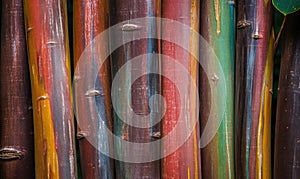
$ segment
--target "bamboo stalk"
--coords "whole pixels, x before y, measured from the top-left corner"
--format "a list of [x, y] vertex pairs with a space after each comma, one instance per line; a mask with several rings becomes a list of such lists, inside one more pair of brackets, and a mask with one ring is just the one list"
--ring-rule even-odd
[[33, 123], [31, 99], [29, 76], [29, 72], [26, 49], [26, 44], [24, 27], [23, 4], [23, 0], [16, 0], [14, 1], [8, 0], [6, 1], [2, 1], [1, 12], [2, 23], [1, 28], [1, 53], [0, 70], [1, 74], [0, 93], [1, 95], [0, 128], [0, 178], [34, 178], [33, 132]]
[[275, 140], [274, 172], [274, 179], [285, 178], [299, 178], [300, 174], [299, 161], [300, 143], [299, 139], [300, 135], [299, 126], [300, 128], [300, 102], [300, 88], [299, 84], [300, 72], [300, 58], [299, 54], [300, 48], [300, 29], [298, 24], [300, 15], [300, 12], [295, 13], [287, 16], [285, 30], [283, 31], [281, 63], [280, 72], [278, 92], [277, 109], [276, 123]]
[[73, 113], [71, 89], [70, 64], [69, 53], [67, 23], [66, 1], [58, 0], [38, 0], [28, 1], [24, 1], [25, 19], [25, 27], [27, 35], [27, 44], [30, 69], [32, 94], [32, 98], [34, 117], [34, 132], [35, 150], [36, 178], [77, 178], [75, 150], [75, 146]]
[[[116, 109], [120, 109], [122, 113], [127, 113], [130, 107], [124, 101], [129, 98], [130, 104], [135, 113], [142, 116], [149, 114], [150, 110], [149, 111], [150, 98], [153, 94], [160, 93], [160, 83], [158, 75], [145, 75], [133, 82], [131, 75], [138, 71], [145, 72], [152, 68], [158, 68], [159, 66], [156, 58], [147, 53], [158, 53], [158, 41], [154, 39], [143, 39], [139, 40], [133, 41], [123, 45], [112, 54], [112, 72], [114, 77], [122, 66], [136, 56], [148, 54], [142, 58], [143, 62], [136, 68], [128, 68], [122, 82], [119, 83], [120, 89], [132, 88], [128, 95], [122, 91], [118, 94], [118, 101], [114, 102], [119, 105]], [[159, 1], [155, 0], [146, 1], [144, 0], [130, 0], [124, 1], [116, 0], [111, 2], [110, 16], [111, 24], [112, 25], [122, 22], [126, 22], [129, 26], [124, 25], [120, 30], [122, 30], [122, 38], [130, 37], [137, 29], [132, 19], [146, 17], [156, 17], [160, 15], [160, 6]], [[159, 124], [152, 126], [152, 116], [147, 120], [151, 127], [149, 128], [140, 128], [131, 126], [121, 121], [115, 112], [114, 119], [114, 134], [124, 140], [137, 143], [148, 143], [156, 139], [160, 134], [160, 126]], [[160, 178], [160, 165], [159, 161], [155, 161], [146, 163], [132, 163], [120, 161], [116, 161], [116, 178]], [[115, 146], [114, 149], [121, 159], [125, 156], [127, 152], [134, 156], [134, 151], [124, 151], [121, 145], [114, 141]], [[146, 27], [139, 27], [141, 28], [152, 29], [154, 33], [157, 33], [157, 25], [150, 20], [146, 22]], [[145, 155], [153, 155], [153, 149], [150, 148], [145, 151]], [[115, 39], [112, 36], [112, 41]]]
[[[80, 160], [82, 175], [83, 178], [114, 178], [113, 164], [113, 160], [98, 151], [97, 146], [103, 144], [112, 147], [112, 141], [107, 137], [99, 136], [104, 135], [100, 127], [97, 127], [93, 130], [98, 138], [95, 143], [91, 144], [88, 140], [85, 135], [89, 126], [99, 126], [99, 121], [94, 121], [97, 117], [89, 115], [94, 115], [91, 111], [94, 106], [90, 106], [90, 98], [86, 98], [86, 100], [75, 104], [82, 105], [77, 107], [77, 120], [81, 120], [77, 135], [79, 140]], [[85, 48], [93, 48], [91, 45], [95, 37], [108, 28], [109, 16], [108, 17], [109, 9], [109, 1], [105, 0], [75, 0], [73, 5], [74, 11], [74, 51], [75, 69], [81, 55]], [[98, 76], [97, 86], [102, 93], [107, 95], [101, 96], [96, 96], [96, 104], [99, 112], [105, 116], [102, 118], [110, 130], [112, 130], [112, 117], [110, 93], [110, 65], [108, 59], [101, 68], [100, 72], [100, 76]], [[86, 80], [75, 90], [82, 91], [80, 88], [85, 87]], [[102, 44], [108, 46], [106, 42]], [[105, 139], [107, 141], [102, 141], [101, 139]]]
[[236, 80], [235, 133], [235, 152], [236, 178], [271, 178], [271, 167], [270, 158], [271, 148], [270, 144], [271, 136], [270, 132], [271, 124], [271, 112], [270, 108], [271, 104], [272, 87], [273, 49], [274, 38], [271, 34], [272, 18], [271, 1], [265, 1], [261, 0], [253, 1], [244, 0], [238, 2], [237, 42], [236, 51]]
[[[198, 147], [199, 145], [199, 124], [196, 122], [196, 126], [191, 135], [184, 144], [173, 153], [162, 159], [162, 178], [201, 178], [200, 169], [200, 151]], [[195, 94], [189, 93], [191, 94], [179, 94], [175, 85], [174, 82], [166, 78], [162, 78], [163, 90], [163, 95], [166, 101], [166, 112], [162, 124], [162, 133], [165, 137], [174, 127], [178, 121], [189, 124], [194, 120], [198, 120], [196, 117], [196, 103]], [[184, 77], [178, 74], [175, 70], [176, 61], [188, 70], [189, 74], [188, 74], [197, 86], [198, 82], [198, 62], [189, 53], [184, 51], [181, 47], [175, 45], [167, 41], [162, 41], [162, 54], [170, 57], [174, 59], [174, 61], [162, 61], [162, 70], [166, 72], [167, 75], [174, 76], [175, 82], [180, 82], [180, 84], [175, 84], [186, 87], [187, 93], [193, 82], [189, 82], [179, 79], [184, 79], [188, 76]], [[162, 17], [180, 22], [190, 27], [197, 32], [199, 27], [199, 1], [195, 0], [190, 1], [176, 0], [166, 0], [162, 2]], [[182, 29], [172, 29], [166, 25], [162, 25], [162, 35], [163, 39], [167, 39], [167, 37], [174, 38], [179, 38], [183, 36], [189, 37], [190, 34], [182, 34]], [[177, 142], [181, 134], [177, 134], [178, 139], [176, 137], [169, 141], [164, 140], [162, 146], [164, 151], [170, 145]], [[178, 119], [181, 108], [186, 106], [190, 106], [190, 109], [183, 115], [188, 117], [182, 119]], [[199, 40], [190, 38], [192, 39], [187, 39], [190, 43], [190, 48], [197, 48]], [[180, 100], [180, 95], [187, 95], [182, 102]]]
[[[234, 1], [220, 0], [202, 0], [200, 5], [201, 9], [201, 19], [200, 32], [202, 36], [209, 44], [214, 51], [223, 69], [227, 88], [227, 95], [225, 113], [223, 114], [218, 114], [218, 120], [222, 121], [217, 133], [211, 142], [206, 147], [201, 150], [202, 162], [202, 174], [203, 178], [234, 178], [234, 69], [235, 47], [235, 12]], [[203, 70], [200, 70], [200, 105], [201, 103], [200, 114], [201, 128], [205, 128], [210, 110], [210, 89], [207, 76]], [[209, 66], [214, 66], [214, 60], [208, 59], [204, 62]], [[217, 105], [222, 105], [219, 97], [218, 99]], [[223, 95], [225, 91], [222, 91], [219, 95]]]

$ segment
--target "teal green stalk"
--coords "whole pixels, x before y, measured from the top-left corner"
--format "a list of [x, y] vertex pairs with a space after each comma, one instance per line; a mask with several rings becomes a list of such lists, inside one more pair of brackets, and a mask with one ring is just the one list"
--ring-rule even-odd
[[[201, 150], [202, 162], [202, 174], [203, 178], [234, 178], [234, 139], [233, 135], [234, 129], [234, 73], [235, 39], [235, 14], [234, 1], [222, 0], [201, 0], [201, 13], [200, 30], [203, 37], [209, 44], [214, 51], [222, 67], [225, 77], [227, 91], [218, 95], [222, 96], [226, 92], [227, 94], [226, 101], [225, 114], [220, 113], [216, 115], [219, 121], [222, 120], [217, 133], [209, 144]], [[200, 72], [200, 92], [205, 94], [201, 95], [200, 102], [202, 106], [200, 112], [200, 120], [202, 130], [205, 126], [209, 110], [208, 111], [210, 102], [204, 102], [209, 101], [210, 96], [209, 92], [211, 87], [208, 86], [206, 80], [214, 80], [212, 77], [206, 77], [206, 73]], [[210, 66], [214, 65], [211, 59], [207, 59], [206, 63]], [[222, 105], [222, 101], [218, 101], [217, 106]]]

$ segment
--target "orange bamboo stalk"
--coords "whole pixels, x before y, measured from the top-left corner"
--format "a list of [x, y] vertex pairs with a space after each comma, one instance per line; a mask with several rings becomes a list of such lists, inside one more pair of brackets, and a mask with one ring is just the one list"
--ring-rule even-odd
[[70, 64], [68, 40], [67, 20], [66, 1], [60, 0], [24, 0], [25, 27], [27, 38], [27, 43], [29, 59], [32, 94], [32, 98], [34, 117], [34, 134], [35, 148], [36, 178], [77, 178], [76, 160], [75, 153], [74, 124], [71, 89]]

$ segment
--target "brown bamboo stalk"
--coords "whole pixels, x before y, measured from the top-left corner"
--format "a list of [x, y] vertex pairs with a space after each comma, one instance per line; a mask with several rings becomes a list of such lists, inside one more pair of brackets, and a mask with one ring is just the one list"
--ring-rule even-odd
[[0, 84], [1, 103], [0, 118], [0, 178], [34, 178], [33, 134], [33, 124], [31, 98], [29, 72], [26, 49], [26, 44], [24, 27], [23, 6], [23, 0], [3, 0], [1, 8], [2, 12], [1, 16], [2, 20], [1, 31], [1, 52], [0, 71], [1, 75]]
[[36, 178], [77, 178], [76, 162], [75, 151], [74, 124], [71, 89], [70, 64], [68, 40], [67, 20], [66, 1], [60, 0], [24, 0], [24, 6], [25, 26], [27, 38], [27, 44], [29, 60], [32, 94], [32, 98], [34, 117], [34, 134], [35, 150]]

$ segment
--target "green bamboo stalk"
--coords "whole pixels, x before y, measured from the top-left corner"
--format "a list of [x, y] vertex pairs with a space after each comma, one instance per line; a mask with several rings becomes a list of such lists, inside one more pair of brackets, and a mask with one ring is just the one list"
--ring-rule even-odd
[[0, 71], [1, 75], [0, 84], [0, 92], [1, 96], [0, 101], [1, 106], [0, 111], [0, 178], [34, 178], [34, 163], [33, 140], [33, 121], [31, 99], [30, 87], [29, 70], [27, 58], [23, 10], [23, 0], [18, 0], [14, 1], [8, 0], [2, 0], [1, 13], [2, 20], [1, 31], [1, 50]]
[[235, 108], [235, 165], [237, 178], [271, 178], [271, 167], [270, 158], [271, 148], [270, 144], [271, 136], [270, 132], [271, 124], [271, 110], [270, 110], [272, 90], [273, 54], [273, 35], [271, 35], [272, 27], [272, 8], [271, 1], [257, 0], [240, 0], [238, 4], [237, 37], [236, 52], [236, 86], [235, 91], [236, 95]]
[[[227, 87], [227, 91], [219, 95], [227, 94], [226, 105], [224, 114], [218, 114], [218, 120], [222, 121], [217, 133], [211, 142], [201, 151], [202, 161], [202, 174], [203, 178], [234, 178], [234, 101], [234, 69], [235, 47], [235, 8], [234, 1], [222, 0], [201, 0], [201, 18], [200, 33], [202, 36], [208, 43], [214, 51], [222, 67]], [[207, 122], [210, 105], [210, 87], [207, 81], [208, 80], [204, 71], [200, 70], [200, 102], [201, 106], [200, 110], [201, 128], [205, 127]], [[212, 59], [208, 59], [204, 62], [209, 66], [214, 65]], [[222, 105], [220, 100], [217, 105]]]
[[66, 1], [60, 0], [24, 0], [24, 6], [25, 26], [27, 38], [27, 44], [29, 60], [34, 118], [34, 134], [35, 150], [36, 178], [77, 178], [76, 162], [75, 151], [74, 124], [71, 89], [70, 64], [68, 40], [67, 20]]
[[300, 130], [299, 132], [300, 124], [300, 86], [299, 82], [300, 76], [300, 29], [298, 24], [300, 16], [300, 10], [294, 14], [288, 15], [283, 33], [281, 52], [281, 63], [279, 81], [277, 105], [275, 140], [274, 171], [274, 179], [291, 178], [295, 179], [300, 177], [299, 158], [300, 160]]

